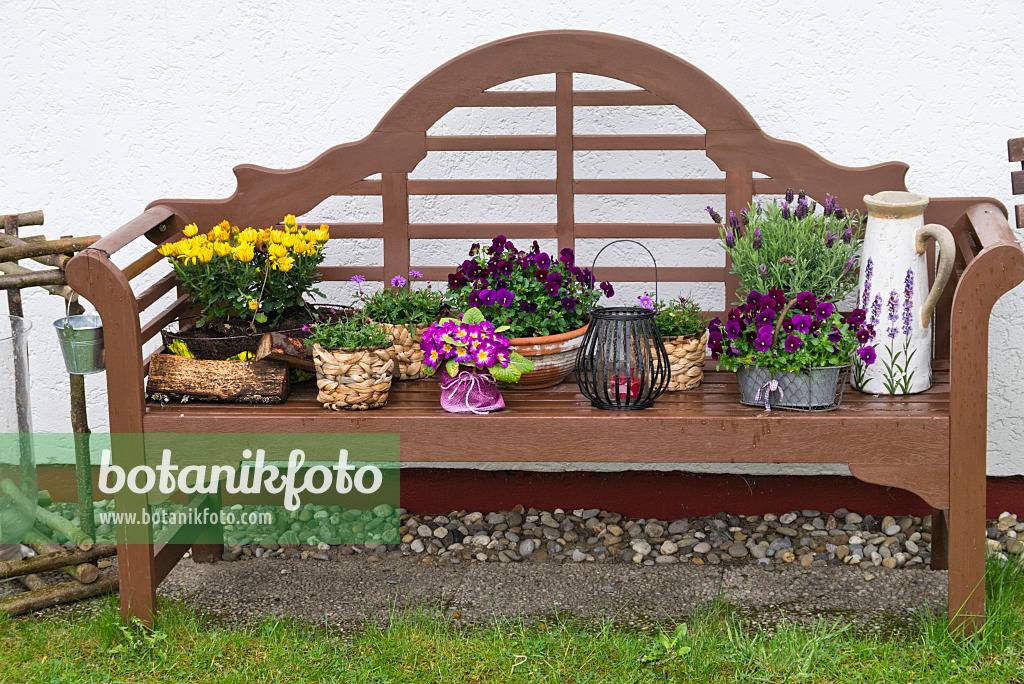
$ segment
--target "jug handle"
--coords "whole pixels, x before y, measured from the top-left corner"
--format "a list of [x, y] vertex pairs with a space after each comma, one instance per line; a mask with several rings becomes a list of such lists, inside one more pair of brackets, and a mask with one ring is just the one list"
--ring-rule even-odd
[[924, 254], [927, 248], [927, 242], [929, 238], [934, 238], [940, 248], [939, 260], [937, 265], [933, 284], [921, 310], [922, 325], [925, 329], [929, 326], [934, 309], [942, 292], [947, 284], [952, 272], [956, 250], [955, 242], [951, 233], [945, 226], [938, 224], [927, 224], [917, 231], [915, 240], [917, 254]]

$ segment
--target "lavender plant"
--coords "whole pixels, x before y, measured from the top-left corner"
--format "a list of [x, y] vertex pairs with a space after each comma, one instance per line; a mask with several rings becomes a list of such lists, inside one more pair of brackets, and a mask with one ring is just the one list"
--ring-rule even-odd
[[733, 273], [739, 275], [742, 292], [781, 289], [789, 299], [802, 292], [809, 292], [832, 301], [841, 301], [856, 285], [857, 256], [861, 246], [863, 230], [862, 220], [856, 213], [850, 214], [838, 205], [835, 197], [828, 195], [821, 213], [816, 212], [816, 203], [808, 199], [802, 190], [796, 198], [790, 188], [781, 204], [775, 201], [768, 205], [752, 204], [741, 211], [739, 217], [730, 211], [726, 224], [711, 206], [706, 209], [720, 228], [721, 242], [731, 260]]
[[734, 370], [744, 367], [760, 367], [778, 371], [799, 371], [810, 368], [850, 364], [855, 357], [863, 364], [873, 364], [877, 354], [870, 342], [874, 329], [866, 320], [867, 311], [858, 308], [846, 315], [839, 313], [834, 304], [820, 299], [808, 291], [799, 293], [791, 305], [782, 289], [774, 288], [763, 294], [755, 290], [749, 293], [744, 303], [730, 310], [725, 324], [716, 317], [709, 325], [709, 347], [720, 368]]
[[[904, 281], [903, 293], [893, 290], [888, 293], [886, 307], [885, 333], [888, 340], [882, 348], [883, 354], [882, 361], [883, 367], [882, 384], [888, 394], [906, 394], [910, 392], [915, 372], [910, 368], [917, 349], [911, 349], [911, 338], [913, 331], [913, 316], [914, 274], [912, 269], [908, 269]], [[867, 310], [871, 332], [870, 341], [874, 341], [877, 330], [882, 326], [883, 295], [876, 292], [872, 298], [873, 261], [869, 258], [865, 265], [865, 283], [860, 296], [861, 308]], [[866, 369], [863, 363], [856, 363], [854, 369], [854, 384], [864, 390], [869, 391], [870, 379], [864, 379]], [[895, 340], [902, 333], [902, 343]]]

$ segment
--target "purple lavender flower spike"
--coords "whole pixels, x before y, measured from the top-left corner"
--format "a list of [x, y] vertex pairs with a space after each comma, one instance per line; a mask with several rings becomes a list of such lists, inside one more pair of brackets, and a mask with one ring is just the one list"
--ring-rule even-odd
[[[852, 228], [848, 227], [844, 231], [842, 235], [842, 241], [847, 244], [851, 244], [853, 235]], [[842, 211], [838, 209], [836, 214], [838, 217], [838, 211]]]
[[731, 248], [735, 247], [736, 243], [735, 235], [732, 230], [727, 230], [725, 233], [725, 243], [727, 248]]
[[755, 228], [753, 235], [753, 241], [752, 243], [755, 250], [761, 249], [762, 245], [762, 237], [761, 233], [760, 228]]
[[760, 264], [759, 267], [760, 274], [763, 280], [767, 278], [767, 269], [765, 264]]
[[710, 206], [706, 206], [706, 210], [714, 223], [719, 225], [722, 223], [722, 219], [721, 215]]
[[887, 336], [891, 339], [895, 339], [897, 332], [896, 322], [899, 318], [899, 294], [896, 290], [892, 290], [888, 299], [887, 316], [889, 323], [886, 332]]
[[873, 259], [869, 258], [865, 265], [865, 277], [864, 286], [861, 299], [861, 308], [867, 309], [869, 305], [873, 273]]
[[794, 202], [794, 192], [792, 188], [788, 188], [785, 194], [785, 203], [788, 204]]
[[905, 279], [904, 288], [904, 306], [902, 318], [903, 325], [902, 330], [904, 335], [911, 335], [913, 328], [913, 305], [914, 283], [914, 274], [912, 269], [908, 269]]
[[[791, 217], [790, 206], [789, 201], [784, 201], [781, 206], [781, 212], [782, 218], [787, 220]], [[793, 193], [790, 191], [787, 195], [788, 197]]]
[[728, 213], [729, 219], [729, 226], [734, 229], [738, 229], [740, 225], [739, 220], [734, 212], [730, 210]]

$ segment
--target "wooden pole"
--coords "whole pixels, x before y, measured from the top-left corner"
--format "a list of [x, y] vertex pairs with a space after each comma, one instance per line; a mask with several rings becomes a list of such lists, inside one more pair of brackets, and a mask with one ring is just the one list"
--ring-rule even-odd
[[48, 585], [37, 574], [28, 574], [30, 575], [25, 575], [18, 578], [19, 580], [28, 590], [33, 591], [45, 588]]
[[105, 573], [100, 580], [92, 584], [84, 585], [74, 581], [13, 595], [0, 601], [0, 610], [11, 616], [15, 616], [61, 604], [68, 603], [116, 591], [119, 585], [117, 574], [113, 572]]
[[62, 549], [55, 553], [49, 553], [22, 559], [0, 562], [0, 579], [7, 579], [33, 573], [38, 573], [61, 569], [70, 566], [76, 566], [116, 555], [116, 544], [96, 546], [87, 551], [74, 548]]
[[[19, 275], [35, 273], [37, 272], [12, 262], [0, 262], [0, 273], [11, 275]], [[65, 284], [51, 284], [47, 285], [38, 285], [51, 294], [67, 299], [73, 294], [73, 290]]]
[[[91, 458], [89, 445], [91, 433], [88, 422], [84, 374], [69, 374], [71, 414], [75, 451], [78, 510], [81, 530], [90, 537], [95, 538], [94, 499]], [[68, 309], [69, 315], [82, 315], [85, 310], [75, 297], [69, 303]]]
[[84, 249], [100, 239], [100, 236], [90, 236], [79, 238], [67, 238], [37, 242], [26, 242], [19, 240], [8, 239], [11, 245], [0, 249], [0, 261], [15, 261], [21, 259], [50, 255], [64, 255], [69, 252], [76, 252]]
[[0, 289], [9, 290], [9, 310], [16, 310], [20, 313], [10, 315], [19, 315], [22, 310], [20, 292], [17, 296], [15, 308], [10, 308], [10, 295], [22, 288], [37, 286], [56, 285], [64, 285], [66, 282], [63, 271], [59, 269], [46, 269], [48, 270], [33, 271], [29, 270], [28, 273], [0, 276]]
[[9, 218], [14, 219], [21, 226], [34, 226], [43, 225], [44, 221], [44, 215], [42, 210], [38, 210], [36, 211], [5, 215], [3, 217], [5, 221]]
[[[25, 534], [24, 540], [35, 552], [41, 556], [59, 553], [65, 549], [44, 535], [33, 528]], [[86, 562], [76, 565], [70, 565], [63, 568], [64, 572], [77, 581], [88, 584], [96, 581], [98, 574], [97, 566]], [[80, 547], [79, 551], [89, 551], [95, 548], [103, 548], [103, 546], [86, 548]]]
[[63, 517], [37, 506], [36, 502], [29, 500], [11, 480], [5, 479], [0, 482], [0, 490], [18, 506], [36, 521], [55, 531], [59, 532], [76, 545], [85, 545], [94, 543], [92, 538]]

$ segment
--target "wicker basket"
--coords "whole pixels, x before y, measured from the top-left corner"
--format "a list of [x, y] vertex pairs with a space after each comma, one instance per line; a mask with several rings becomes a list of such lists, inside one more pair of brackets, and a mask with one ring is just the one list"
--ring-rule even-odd
[[703, 381], [703, 366], [705, 362], [708, 338], [708, 334], [706, 330], [699, 339], [690, 337], [676, 336], [662, 338], [664, 346], [670, 360], [670, 377], [667, 391], [684, 391], [696, 388]]
[[394, 372], [393, 348], [390, 344], [381, 346], [326, 350], [318, 344], [313, 344], [313, 355], [316, 371], [318, 391], [317, 401], [323, 403], [324, 407], [334, 410], [365, 410], [386, 406]]
[[398, 365], [394, 379], [400, 381], [421, 379], [426, 377], [423, 364], [424, 354], [420, 346], [422, 334], [431, 324], [430, 323], [411, 326], [400, 324], [380, 323], [386, 330], [392, 334], [394, 341], [393, 345], [394, 357]]

